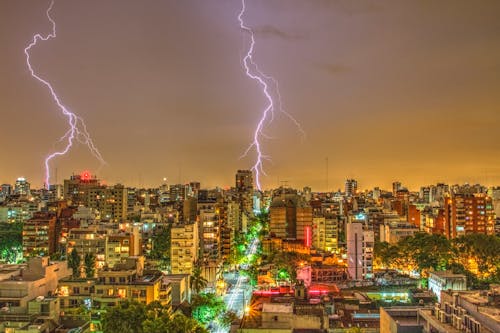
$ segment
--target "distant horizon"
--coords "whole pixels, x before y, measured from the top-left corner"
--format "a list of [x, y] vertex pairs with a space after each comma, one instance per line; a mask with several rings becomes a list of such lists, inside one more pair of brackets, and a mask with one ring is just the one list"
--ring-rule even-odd
[[[344, 191], [345, 180], [350, 179], [355, 179], [358, 183], [358, 190], [363, 192], [366, 191], [370, 191], [377, 187], [385, 191], [392, 191], [392, 182], [401, 182], [401, 186], [412, 192], [418, 192], [421, 187], [435, 185], [441, 183], [452, 186], [453, 185], [481, 185], [489, 188], [500, 187], [500, 184], [488, 183], [477, 181], [463, 181], [459, 182], [455, 181], [444, 181], [442, 180], [410, 186], [402, 179], [395, 179], [388, 184], [382, 185], [375, 183], [370, 187], [364, 187], [362, 182], [359, 180], [363, 178], [350, 177], [346, 177], [340, 185], [328, 190], [322, 189], [316, 189], [308, 184], [296, 186], [290, 185], [291, 182], [284, 181], [282, 185], [278, 185], [269, 187], [265, 186], [263, 190], [270, 190], [279, 188], [283, 185], [290, 188], [302, 190], [305, 187], [311, 187], [312, 191], [322, 193]], [[195, 179], [180, 182], [167, 180], [164, 183], [163, 179], [155, 184], [140, 185], [121, 181], [111, 181], [87, 170], [72, 173], [69, 175], [64, 177], [63, 180], [68, 179], [74, 175], [80, 175], [84, 172], [90, 172], [91, 178], [97, 178], [102, 184], [110, 186], [120, 184], [130, 188], [137, 188], [146, 189], [157, 188], [165, 184], [169, 185], [186, 184], [193, 182], [199, 182], [202, 189], [209, 189], [234, 187], [234, 176], [236, 173], [236, 169], [232, 177], [233, 182], [229, 184], [212, 184], [207, 186], [205, 182]], [[28, 178], [20, 175], [11, 181], [2, 181], [1, 184], [7, 184], [14, 185], [16, 180], [19, 178], [24, 178], [29, 182], [33, 189], [43, 189], [43, 186], [34, 185], [35, 183]], [[64, 185], [60, 180], [57, 184], [50, 184], [53, 185]]]

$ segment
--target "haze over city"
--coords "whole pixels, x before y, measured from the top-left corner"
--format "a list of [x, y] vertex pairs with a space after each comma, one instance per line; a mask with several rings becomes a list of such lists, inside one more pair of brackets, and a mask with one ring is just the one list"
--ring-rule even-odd
[[[273, 160], [264, 164], [268, 176], [262, 178], [263, 188], [275, 187], [283, 180], [296, 187], [308, 185], [317, 190], [326, 190], [326, 161], [328, 157], [328, 190], [341, 188], [346, 177], [356, 177], [362, 189], [378, 186], [389, 188], [392, 180], [401, 179], [411, 188], [440, 181], [492, 185], [500, 181], [500, 132], [496, 129], [500, 119], [500, 43], [500, 4], [496, 1], [472, 2], [468, 1], [410, 2], [370, 1], [271, 1], [253, 0], [245, 15], [246, 22], [256, 33], [255, 59], [262, 70], [279, 81], [284, 108], [300, 122], [306, 133], [304, 138], [292, 122], [280, 113], [265, 130], [264, 150]], [[120, 182], [136, 186], [157, 186], [165, 176], [171, 183], [199, 180], [206, 186], [232, 185], [234, 169], [251, 167], [255, 156], [252, 151], [245, 159], [240, 157], [250, 143], [265, 100], [260, 88], [244, 74], [240, 63], [249, 41], [236, 20], [241, 4], [237, 1], [136, 2], [135, 1], [58, 1], [51, 14], [57, 23], [57, 38], [38, 45], [31, 51], [33, 67], [52, 83], [66, 106], [85, 119], [89, 131], [107, 163], [103, 168], [84, 146], [78, 145], [67, 155], [51, 161], [52, 175], [57, 170], [59, 180], [88, 169], [109, 183]], [[11, 182], [22, 175], [38, 186], [42, 186], [44, 174], [43, 159], [58, 145], [57, 140], [67, 129], [65, 120], [55, 106], [46, 89], [29, 75], [23, 51], [35, 33], [49, 33], [50, 25], [45, 14], [47, 1], [5, 1], [0, 4], [0, 40], [1, 46], [0, 104], [3, 136], [0, 182]]]

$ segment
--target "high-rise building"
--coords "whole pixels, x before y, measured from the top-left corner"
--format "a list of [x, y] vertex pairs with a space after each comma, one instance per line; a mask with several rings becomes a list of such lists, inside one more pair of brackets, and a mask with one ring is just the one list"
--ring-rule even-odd
[[88, 193], [89, 189], [98, 187], [100, 186], [99, 181], [96, 177], [87, 172], [83, 172], [82, 174], [76, 175], [72, 175], [69, 179], [65, 179], [63, 184], [64, 190], [64, 199], [71, 201], [73, 205], [86, 205], [88, 198]]
[[90, 227], [86, 228], [79, 228], [71, 229], [68, 234], [67, 247], [67, 254], [71, 253], [75, 249], [81, 258], [81, 262], [84, 262], [85, 255], [89, 253], [93, 254], [96, 262], [96, 268], [103, 268], [106, 263], [106, 230], [95, 227]]
[[420, 188], [419, 197], [421, 201], [426, 203], [430, 203], [431, 193], [430, 195], [431, 189], [431, 188], [427, 186], [424, 186]]
[[354, 179], [347, 179], [345, 182], [345, 194], [347, 197], [351, 197], [355, 195], [357, 193], [358, 187], [358, 182]]
[[296, 194], [285, 194], [285, 193], [275, 197], [272, 202], [270, 208], [270, 233], [279, 238], [285, 238], [301, 240], [305, 240], [308, 230], [312, 232], [313, 217], [312, 216], [312, 207], [300, 197]]
[[190, 190], [191, 188], [192, 197], [197, 198], [198, 196], [198, 194], [201, 188], [201, 183], [196, 181], [193, 181], [189, 183]]
[[101, 213], [101, 218], [115, 222], [121, 222], [127, 218], [128, 204], [128, 189], [120, 184], [112, 186], [100, 186], [92, 187], [87, 189], [87, 197], [85, 206], [96, 209]]
[[190, 186], [187, 184], [175, 184], [170, 186], [169, 191], [169, 200], [172, 201], [181, 201], [185, 200], [189, 195], [190, 197]]
[[401, 189], [402, 189], [402, 183], [398, 181], [396, 181], [392, 183], [392, 192], [393, 196], [396, 196], [397, 192]]
[[313, 217], [313, 247], [320, 251], [333, 252], [337, 252], [338, 248], [338, 219], [330, 214], [326, 216], [317, 216]]
[[446, 194], [449, 193], [449, 186], [445, 184], [441, 183], [438, 183], [438, 184], [430, 186], [430, 196], [429, 198], [430, 202], [437, 202], [443, 199]]
[[495, 216], [493, 205], [492, 198], [482, 193], [454, 193], [449, 197], [445, 198], [444, 212], [445, 216], [444, 225], [444, 233], [447, 238], [455, 238], [464, 235], [473, 233], [494, 234]]
[[314, 248], [321, 251], [326, 251], [326, 228], [325, 224], [326, 220], [324, 216], [317, 216], [313, 217], [313, 224], [312, 228], [313, 232], [313, 239], [312, 243]]
[[129, 190], [120, 184], [109, 186], [102, 185], [96, 177], [91, 175], [87, 171], [79, 175], [73, 175], [68, 179], [64, 180], [64, 199], [69, 200], [76, 206], [82, 205], [99, 211], [102, 219], [116, 222], [120, 222], [126, 219], [128, 212], [134, 207], [129, 207], [128, 200], [131, 195], [135, 195], [135, 191], [129, 194]]
[[31, 194], [30, 189], [30, 184], [25, 178], [21, 177], [17, 179], [14, 188], [14, 194], [22, 196], [28, 196]]
[[238, 192], [242, 192], [253, 191], [253, 178], [252, 171], [250, 170], [238, 170], [235, 177], [236, 181], [236, 189]]
[[296, 223], [295, 238], [298, 240], [303, 240], [306, 242], [306, 246], [311, 245], [312, 237], [312, 218], [313, 220], [312, 212], [312, 208], [309, 203], [304, 200], [300, 198], [297, 203], [296, 212]]
[[27, 257], [35, 255], [49, 256], [56, 252], [58, 236], [56, 234], [56, 214], [43, 212], [36, 212], [32, 218], [26, 221], [23, 226], [22, 245], [23, 243], [23, 256]]
[[235, 184], [237, 199], [240, 204], [241, 209], [248, 214], [252, 214], [253, 210], [253, 176], [251, 170], [238, 170], [235, 177]]
[[132, 227], [128, 229], [129, 230], [110, 233], [107, 234], [105, 240], [105, 253], [106, 263], [109, 267], [113, 267], [122, 262], [124, 258], [139, 256], [141, 253], [141, 238], [139, 230], [139, 227]]
[[421, 217], [420, 211], [416, 205], [412, 204], [411, 203], [408, 207], [407, 221], [412, 225], [420, 229]]
[[222, 254], [221, 251], [222, 244], [221, 243], [221, 230], [219, 215], [216, 210], [215, 205], [206, 205], [205, 207], [199, 210], [199, 220], [201, 231], [200, 239], [202, 252], [202, 256], [204, 261], [211, 260], [216, 260], [220, 259]]
[[339, 223], [338, 218], [332, 215], [327, 215], [325, 221], [325, 250], [331, 252], [338, 252], [338, 237]]
[[12, 193], [12, 186], [9, 184], [2, 184], [1, 187], [1, 193], [6, 197], [11, 195]]
[[197, 220], [192, 222], [180, 223], [172, 225], [171, 232], [171, 266], [172, 274], [192, 274], [193, 268], [199, 257], [199, 228]]
[[361, 280], [373, 278], [373, 269], [372, 264], [373, 258], [374, 238], [374, 234], [373, 230], [367, 230], [363, 222], [351, 222], [346, 224], [346, 233], [348, 265], [348, 272], [353, 280]]
[[492, 199], [493, 207], [494, 209], [496, 218], [499, 219], [500, 217], [500, 187], [493, 187], [495, 188], [491, 188], [489, 192], [491, 193], [489, 195]]

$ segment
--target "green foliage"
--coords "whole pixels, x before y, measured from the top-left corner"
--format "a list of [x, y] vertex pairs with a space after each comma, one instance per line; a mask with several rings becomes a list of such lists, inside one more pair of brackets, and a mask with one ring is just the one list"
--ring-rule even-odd
[[10, 263], [17, 263], [22, 257], [22, 234], [23, 224], [18, 222], [14, 223], [0, 223], [0, 260]]
[[279, 279], [287, 279], [291, 281], [291, 282], [295, 282], [297, 277], [297, 269], [300, 265], [301, 262], [306, 262], [310, 261], [311, 257], [307, 255], [294, 252], [282, 252], [278, 252], [272, 253], [268, 261], [276, 267], [274, 275]]
[[208, 331], [203, 327], [195, 320], [187, 317], [181, 314], [176, 314], [171, 318], [164, 316], [154, 319], [147, 319], [143, 324], [143, 333], [208, 333]]
[[209, 332], [196, 321], [181, 314], [176, 314], [171, 317], [161, 303], [156, 301], [146, 305], [133, 301], [125, 301], [114, 307], [107, 310], [103, 317], [103, 330], [107, 333], [207, 333]]
[[430, 270], [445, 270], [448, 263], [452, 256], [452, 250], [451, 243], [443, 236], [424, 233], [417, 233], [412, 237], [408, 237], [403, 239], [394, 245], [386, 243], [375, 243], [375, 262], [380, 265], [405, 271], [417, 271], [424, 275]]
[[202, 271], [200, 266], [196, 265], [193, 270], [193, 272], [190, 279], [191, 288], [195, 293], [199, 293], [201, 291], [205, 288], [206, 288], [208, 282], [202, 275]]
[[73, 277], [80, 277], [80, 267], [81, 259], [76, 249], [73, 249], [70, 254], [68, 258], [68, 265], [73, 271]]
[[500, 283], [500, 241], [498, 236], [479, 234], [469, 234], [450, 241], [443, 236], [424, 233], [418, 233], [413, 236], [403, 239], [396, 244], [375, 242], [374, 265], [405, 271], [414, 270], [426, 277], [429, 270], [441, 270], [450, 269], [455, 272], [466, 275], [469, 287], [476, 289], [485, 289], [489, 283]]
[[108, 308], [103, 317], [103, 331], [107, 333], [143, 333], [142, 324], [147, 320], [146, 308], [143, 304], [131, 301], [120, 302], [116, 307]]
[[53, 261], [60, 261], [64, 259], [65, 257], [63, 253], [61, 252], [57, 252], [50, 255], [50, 260]]
[[225, 312], [225, 305], [223, 299], [219, 297], [212, 293], [205, 293], [203, 294], [199, 294], [194, 296], [191, 304], [192, 308], [192, 315], [195, 320], [204, 325], [205, 325], [213, 321]]
[[258, 275], [258, 271], [256, 267], [253, 265], [249, 265], [247, 269], [243, 270], [244, 269], [240, 270], [240, 274], [249, 278], [249, 282], [252, 286], [256, 286], [257, 284]]
[[232, 323], [233, 322], [239, 319], [236, 313], [232, 311], [225, 311], [219, 318], [219, 325], [225, 328], [229, 328]]
[[345, 231], [342, 230], [338, 232], [338, 242], [341, 243], [345, 243], [346, 241]]
[[170, 260], [171, 236], [171, 225], [169, 224], [165, 227], [159, 227], [155, 228], [154, 233], [152, 239], [152, 249], [149, 255], [150, 259], [160, 259], [165, 260], [169, 262]]
[[470, 267], [473, 262], [477, 266], [478, 276], [484, 279], [488, 279], [500, 281], [497, 279], [500, 274], [500, 252], [497, 250], [500, 249], [500, 237], [492, 235], [478, 234], [470, 234], [453, 240], [456, 258], [456, 262], [461, 264], [465, 267]]
[[430, 270], [428, 269], [439, 270], [445, 270], [448, 263], [452, 256], [452, 250], [450, 242], [444, 236], [424, 233], [418, 233], [411, 237], [405, 238], [400, 243], [404, 254], [412, 257], [416, 264], [419, 271]]
[[86, 253], [84, 258], [84, 262], [86, 277], [89, 278], [93, 278], [95, 275], [95, 271], [96, 259], [93, 253]]

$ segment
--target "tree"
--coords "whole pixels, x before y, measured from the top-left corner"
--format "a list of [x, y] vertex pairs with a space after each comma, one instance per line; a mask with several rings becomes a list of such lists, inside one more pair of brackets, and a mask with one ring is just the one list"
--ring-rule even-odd
[[195, 320], [201, 324], [205, 325], [213, 321], [225, 312], [225, 304], [222, 298], [218, 297], [212, 293], [204, 293], [195, 295], [191, 303], [192, 311], [192, 316]]
[[150, 259], [162, 259], [166, 258], [170, 259], [171, 235], [171, 225], [169, 224], [165, 227], [156, 227], [152, 239], [152, 249], [150, 253]]
[[445, 270], [452, 256], [452, 249], [450, 241], [441, 235], [433, 235], [425, 233], [417, 233], [414, 235], [400, 240], [397, 244], [379, 243], [375, 243], [375, 263], [390, 268], [397, 269], [404, 272], [418, 271], [422, 275], [426, 276], [429, 270]]
[[133, 301], [124, 301], [114, 307], [109, 308], [103, 317], [103, 331], [107, 333], [200, 333], [207, 333], [209, 332], [196, 321], [181, 314], [175, 314], [172, 318], [169, 314], [167, 310], [160, 302], [156, 301], [150, 303], [146, 305]]
[[208, 331], [195, 320], [187, 317], [182, 314], [176, 314], [171, 318], [165, 317], [155, 320], [146, 320], [144, 324], [144, 333], [208, 333]]
[[500, 254], [498, 250], [500, 247], [500, 237], [492, 235], [478, 234], [469, 234], [458, 238], [453, 241], [455, 256], [454, 261], [462, 265], [463, 267], [477, 275], [478, 278], [483, 279], [488, 279], [490, 278], [494, 280], [496, 276], [500, 274]]
[[[297, 268], [304, 262], [309, 262], [312, 258], [308, 255], [302, 254], [294, 252], [280, 252], [273, 252], [268, 261], [275, 266], [275, 276], [282, 279], [284, 278], [288, 279], [292, 282], [296, 282], [297, 272]], [[286, 274], [282, 273], [280, 277], [280, 272], [286, 272]]]
[[196, 265], [191, 276], [190, 283], [191, 289], [197, 294], [204, 289], [207, 285], [208, 281], [202, 276], [202, 272], [200, 266]]
[[395, 261], [399, 256], [399, 250], [398, 246], [391, 245], [387, 242], [380, 242], [376, 241], [374, 248], [374, 265], [379, 268], [392, 268]]
[[93, 253], [86, 253], [84, 258], [84, 262], [86, 277], [89, 278], [93, 278], [95, 275], [95, 271], [96, 259]]
[[114, 307], [108, 308], [103, 317], [103, 331], [107, 333], [143, 333], [143, 323], [147, 320], [146, 312], [146, 308], [143, 304], [133, 301], [123, 301]]
[[438, 270], [445, 270], [448, 263], [452, 256], [452, 249], [450, 241], [442, 235], [422, 233], [416, 233], [409, 241], [409, 249], [413, 255], [418, 267], [421, 272], [429, 269]]
[[23, 224], [19, 222], [15, 222], [13, 223], [0, 223], [0, 259], [5, 261], [9, 263], [17, 263], [18, 260], [22, 258], [22, 236]]
[[80, 277], [80, 267], [81, 259], [76, 249], [74, 248], [71, 252], [69, 257], [68, 258], [68, 265], [73, 271], [73, 277]]
[[233, 311], [225, 311], [219, 318], [219, 323], [222, 327], [227, 328], [229, 328], [233, 322], [237, 320], [238, 318], [237, 314]]

